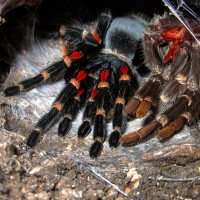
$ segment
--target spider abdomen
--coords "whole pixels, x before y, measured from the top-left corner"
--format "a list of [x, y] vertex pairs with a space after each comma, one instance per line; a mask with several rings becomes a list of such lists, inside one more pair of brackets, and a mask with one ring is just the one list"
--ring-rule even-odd
[[139, 40], [141, 40], [143, 36], [143, 33], [147, 25], [147, 23], [145, 20], [138, 16], [134, 15], [135, 16], [126, 17], [122, 17], [114, 19], [110, 25], [110, 26], [107, 32], [105, 40], [105, 48], [110, 49], [114, 51], [117, 51], [118, 53], [126, 55], [128, 58], [133, 59], [134, 57], [136, 48]]

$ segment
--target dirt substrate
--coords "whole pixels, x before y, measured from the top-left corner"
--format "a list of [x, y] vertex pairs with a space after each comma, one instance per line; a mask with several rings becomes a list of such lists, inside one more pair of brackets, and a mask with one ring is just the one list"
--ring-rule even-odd
[[[120, 147], [116, 150], [111, 150], [106, 146], [104, 153], [96, 160], [91, 160], [88, 155], [89, 141], [92, 142], [92, 137], [81, 142], [74, 136], [64, 138], [60, 138], [52, 132], [48, 133], [42, 142], [34, 149], [29, 148], [24, 144], [25, 138], [23, 132], [27, 132], [26, 126], [20, 128], [18, 133], [9, 130], [12, 123], [12, 129], [20, 125], [13, 117], [9, 117], [10, 110], [9, 106], [1, 105], [1, 111], [0, 116], [5, 118], [0, 118], [6, 129], [1, 129], [0, 136], [0, 199], [4, 200], [13, 199], [23, 199], [30, 200], [39, 199], [43, 200], [54, 199], [115, 199], [119, 200], [128, 199], [200, 199], [200, 148], [193, 145], [167, 145], [146, 153], [138, 153], [136, 147]], [[199, 140], [199, 131], [193, 131], [190, 137], [194, 140]], [[130, 157], [134, 154], [138, 154], [138, 157]], [[154, 139], [150, 139], [147, 143]]]

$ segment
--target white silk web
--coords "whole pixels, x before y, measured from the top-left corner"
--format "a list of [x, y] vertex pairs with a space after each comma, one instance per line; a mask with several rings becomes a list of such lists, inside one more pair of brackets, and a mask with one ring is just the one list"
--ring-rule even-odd
[[196, 20], [196, 22], [200, 24], [200, 18], [199, 13], [196, 11], [197, 10], [191, 7], [195, 7], [200, 10], [200, 3], [195, 5], [196, 4], [190, 4], [185, 0], [162, 0], [172, 13], [175, 17], [176, 16], [179, 20], [187, 29], [198, 43], [200, 44], [200, 39], [196, 36], [191, 27], [189, 23], [187, 22], [186, 17], [192, 18], [192, 19]]

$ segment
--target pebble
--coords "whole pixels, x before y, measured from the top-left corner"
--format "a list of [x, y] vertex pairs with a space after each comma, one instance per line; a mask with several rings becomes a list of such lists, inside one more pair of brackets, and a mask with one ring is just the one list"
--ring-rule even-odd
[[38, 200], [49, 200], [50, 198], [50, 194], [44, 191], [41, 192], [36, 194], [35, 196], [36, 196]]

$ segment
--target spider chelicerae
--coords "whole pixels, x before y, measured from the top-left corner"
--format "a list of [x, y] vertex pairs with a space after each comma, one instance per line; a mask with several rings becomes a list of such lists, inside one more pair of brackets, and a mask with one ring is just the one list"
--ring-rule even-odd
[[[101, 14], [96, 22], [89, 26], [85, 25], [73, 25], [62, 26], [58, 35], [63, 54], [63, 59], [44, 70], [36, 77], [21, 82], [17, 85], [7, 88], [4, 92], [6, 96], [12, 96], [31, 89], [50, 79], [54, 79], [64, 73], [66, 86], [60, 93], [53, 104], [51, 110], [40, 119], [35, 128], [29, 135], [27, 140], [27, 144], [32, 147], [36, 145], [50, 128], [59, 121], [58, 134], [64, 137], [69, 131], [72, 123], [81, 108], [85, 107], [83, 117], [83, 121], [78, 131], [78, 138], [85, 138], [91, 131], [91, 126], [94, 125], [93, 135], [94, 141], [90, 149], [90, 157], [96, 158], [100, 155], [107, 134], [106, 123], [111, 118], [113, 122], [113, 131], [110, 135], [109, 140], [110, 147], [117, 147], [121, 143], [124, 145], [139, 141], [151, 133], [156, 129], [161, 129], [157, 134], [159, 139], [165, 139], [169, 137], [175, 132], [181, 129], [186, 123], [190, 123], [198, 118], [200, 110], [198, 107], [199, 103], [199, 94], [198, 63], [200, 63], [199, 49], [199, 45], [182, 24], [172, 15], [165, 14], [161, 17], [157, 16], [148, 24], [145, 20], [140, 17], [135, 15], [117, 18], [112, 19], [111, 14], [107, 13]], [[150, 78], [138, 88], [137, 74], [133, 69], [132, 63], [138, 43], [143, 38], [143, 50], [146, 63], [152, 71]], [[131, 116], [138, 118], [144, 117], [154, 106], [160, 109], [157, 119], [138, 131], [123, 136], [126, 129], [127, 119]], [[198, 38], [199, 30], [199, 26], [194, 20], [188, 20]]]

